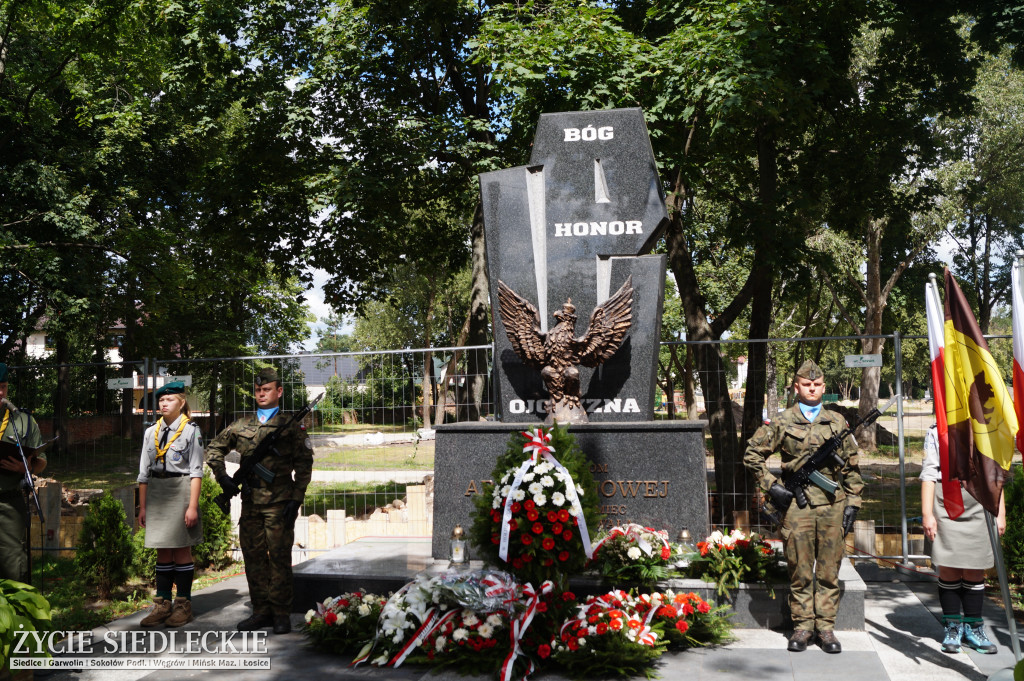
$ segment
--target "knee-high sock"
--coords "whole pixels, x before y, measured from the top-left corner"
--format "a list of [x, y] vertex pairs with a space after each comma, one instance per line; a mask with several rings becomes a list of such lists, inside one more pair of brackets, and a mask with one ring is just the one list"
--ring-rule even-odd
[[964, 621], [970, 623], [978, 622], [982, 621], [982, 611], [984, 599], [984, 582], [971, 582], [964, 579], [962, 583], [960, 595], [963, 606]]
[[155, 568], [156, 576], [156, 596], [167, 599], [171, 599], [175, 576], [174, 570], [175, 564], [171, 562], [167, 563], [157, 563]]
[[191, 591], [194, 574], [194, 564], [190, 562], [186, 564], [175, 564], [174, 569], [174, 579], [177, 591], [177, 597], [191, 599]]
[[940, 579], [938, 582], [938, 591], [939, 599], [943, 614], [944, 620], [954, 620], [959, 621], [961, 616], [961, 581], [944, 581]]

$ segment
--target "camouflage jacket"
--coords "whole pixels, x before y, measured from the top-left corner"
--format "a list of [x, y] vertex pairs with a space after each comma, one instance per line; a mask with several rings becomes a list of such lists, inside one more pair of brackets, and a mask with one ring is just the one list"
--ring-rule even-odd
[[[292, 500], [302, 501], [311, 478], [313, 461], [313, 451], [311, 442], [303, 426], [299, 424], [287, 425], [291, 417], [283, 415], [280, 411], [264, 424], [260, 424], [254, 414], [237, 420], [218, 434], [206, 448], [207, 462], [215, 476], [225, 472], [225, 458], [230, 451], [236, 450], [243, 459], [251, 455], [259, 443], [277, 427], [287, 428], [276, 444], [277, 453], [271, 452], [260, 462], [275, 474], [274, 482], [267, 483], [254, 475], [250, 482], [252, 502], [258, 504], [271, 504], [282, 503]], [[247, 500], [245, 491], [242, 498]]]
[[[1, 441], [16, 446], [20, 438], [22, 446], [28, 448], [36, 448], [41, 446], [43, 442], [39, 427], [35, 420], [30, 415], [23, 411], [18, 411], [9, 421], [8, 426], [0, 436]], [[6, 492], [18, 489], [23, 478], [22, 474], [2, 470], [0, 474], [0, 491]], [[40, 452], [37, 457], [42, 460], [46, 460], [46, 452]], [[3, 410], [0, 416], [0, 422], [7, 411]]]
[[[836, 412], [822, 408], [814, 422], [808, 421], [797, 405], [788, 408], [769, 424], [761, 426], [750, 439], [744, 455], [744, 465], [753, 471], [762, 491], [766, 491], [777, 479], [769, 470], [767, 460], [775, 451], [781, 454], [783, 476], [800, 468], [824, 441], [845, 429], [847, 424], [844, 418]], [[841, 485], [834, 496], [812, 483], [804, 490], [811, 506], [831, 504], [845, 499], [848, 506], [860, 507], [864, 482], [859, 471], [857, 447], [852, 435], [843, 442], [839, 454], [846, 464], [840, 468], [827, 467], [821, 470], [822, 474]]]

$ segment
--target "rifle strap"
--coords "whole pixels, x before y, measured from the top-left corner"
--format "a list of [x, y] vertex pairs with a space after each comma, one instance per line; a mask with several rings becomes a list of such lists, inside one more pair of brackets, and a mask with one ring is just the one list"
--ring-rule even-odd
[[0, 440], [5, 433], [10, 421], [11, 415], [11, 411], [6, 408], [3, 419], [2, 424], [0, 424]]

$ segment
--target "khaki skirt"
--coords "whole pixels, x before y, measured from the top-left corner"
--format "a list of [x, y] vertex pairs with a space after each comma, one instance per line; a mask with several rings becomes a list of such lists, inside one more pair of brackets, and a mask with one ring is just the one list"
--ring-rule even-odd
[[932, 545], [931, 557], [933, 565], [961, 569], [987, 569], [995, 565], [990, 537], [986, 525], [986, 514], [984, 508], [966, 489], [962, 489], [964, 512], [956, 519], [950, 519], [943, 505], [942, 482], [936, 482], [933, 511], [937, 522], [936, 538]]
[[148, 548], [178, 548], [197, 545], [203, 541], [203, 532], [201, 518], [193, 528], [186, 528], [184, 517], [190, 498], [190, 477], [183, 476], [172, 478], [151, 478], [148, 483], [147, 496], [145, 545]]

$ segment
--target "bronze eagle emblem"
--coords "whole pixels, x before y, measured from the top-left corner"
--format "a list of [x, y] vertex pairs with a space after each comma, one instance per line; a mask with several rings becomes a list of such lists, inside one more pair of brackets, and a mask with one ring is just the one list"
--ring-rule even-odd
[[587, 334], [575, 338], [576, 311], [570, 299], [553, 316], [559, 322], [546, 333], [541, 333], [539, 312], [536, 307], [499, 280], [498, 291], [501, 318], [511, 345], [524, 364], [539, 369], [550, 396], [545, 423], [588, 423], [586, 412], [581, 405], [579, 366], [596, 367], [614, 355], [621, 345], [631, 325], [633, 289], [631, 275], [617, 292], [592, 312]]

